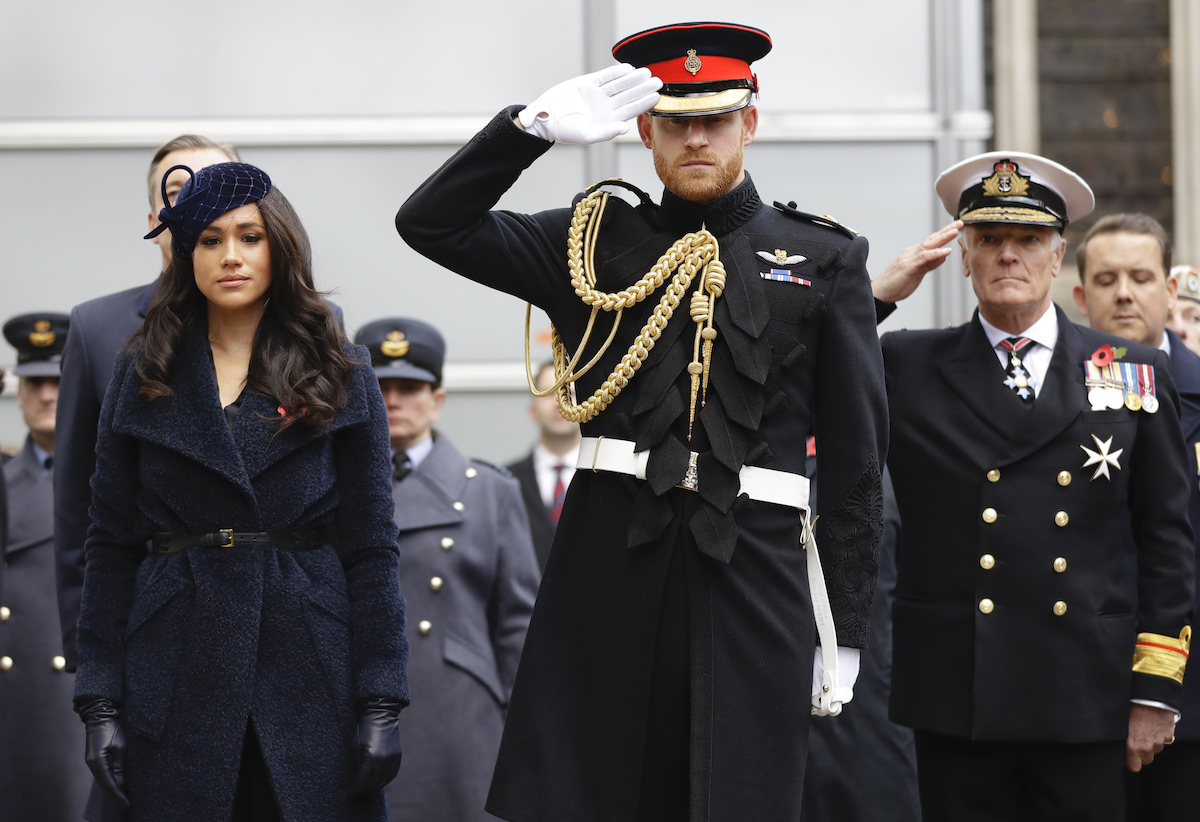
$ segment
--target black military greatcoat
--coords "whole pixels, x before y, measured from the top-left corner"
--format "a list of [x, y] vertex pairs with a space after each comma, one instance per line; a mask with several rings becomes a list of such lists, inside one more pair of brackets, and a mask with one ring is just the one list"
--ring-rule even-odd
[[[595, 254], [598, 289], [615, 292], [636, 282], [676, 240], [704, 225], [718, 238], [728, 281], [715, 309], [716, 340], [708, 396], [688, 443], [689, 364], [696, 330], [684, 300], [638, 372], [610, 407], [584, 426], [583, 436], [626, 439], [651, 452], [646, 482], [614, 473], [579, 471], [572, 480], [541, 586], [516, 683], [487, 808], [509, 820], [624, 820], [636, 813], [645, 746], [649, 694], [664, 585], [673, 556], [686, 570], [686, 641], [690, 650], [690, 815], [692, 820], [795, 820], [799, 814], [815, 636], [797, 510], [738, 497], [737, 472], [744, 463], [803, 474], [806, 435], [817, 431], [822, 443], [822, 513], [817, 532], [841, 644], [861, 647], [866, 638], [882, 519], [880, 461], [887, 442], [886, 406], [864, 240], [836, 226], [816, 223], [763, 204], [750, 178], [707, 208], [665, 193], [662, 205], [609, 201]], [[572, 351], [581, 338], [590, 309], [575, 295], [568, 276], [566, 245], [570, 208], [528, 215], [489, 210], [549, 144], [512, 126], [513, 109], [503, 112], [416, 191], [396, 216], [398, 231], [417, 251], [465, 276], [544, 308]], [[616, 343], [576, 388], [586, 398], [612, 370], [662, 294], [625, 311]], [[699, 454], [699, 493], [676, 488], [687, 468], [689, 449]], [[607, 333], [611, 315], [602, 315], [588, 357]], [[790, 283], [768, 278], [772, 267], [785, 270]], [[803, 261], [774, 262], [776, 249]]]
[[[891, 712], [893, 720], [919, 729], [974, 739], [1084, 743], [1126, 738], [1131, 697], [1180, 706], [1181, 686], [1170, 677], [1132, 671], [1135, 643], [1140, 631], [1176, 638], [1193, 617], [1193, 545], [1187, 510], [1195, 479], [1188, 477], [1179, 424], [1179, 401], [1162, 352], [1073, 324], [1058, 310], [1059, 337], [1040, 392], [1030, 408], [1003, 384], [1004, 372], [977, 318], [953, 329], [890, 333], [883, 337], [892, 426], [889, 464], [902, 519], [894, 616], [894, 661]], [[1154, 364], [1159, 412], [1091, 409], [1083, 365], [1104, 344], [1127, 347], [1124, 362]], [[1122, 516], [1127, 508], [1133, 521], [1140, 598], [1135, 608], [1122, 552]], [[1101, 474], [1084, 449], [1110, 455]]]

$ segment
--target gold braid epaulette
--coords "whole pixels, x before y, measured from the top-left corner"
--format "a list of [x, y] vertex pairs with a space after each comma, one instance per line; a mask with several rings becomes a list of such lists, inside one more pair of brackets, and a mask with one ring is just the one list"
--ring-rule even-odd
[[[560, 411], [566, 420], [583, 423], [591, 420], [612, 403], [642, 365], [698, 272], [702, 270], [700, 286], [691, 298], [690, 314], [697, 327], [693, 361], [688, 368], [692, 381], [689, 438], [696, 411], [697, 397], [703, 407], [707, 387], [713, 342], [718, 334], [713, 326], [714, 303], [724, 290], [725, 272], [719, 260], [719, 247], [715, 236], [703, 228], [676, 241], [638, 282], [621, 291], [612, 293], [595, 290], [594, 249], [609, 192], [596, 190], [579, 202], [574, 211], [567, 239], [568, 264], [575, 293], [592, 309], [584, 334], [575, 353], [569, 358], [557, 329], [552, 326], [552, 350], [555, 368], [555, 384], [544, 390], [537, 389], [532, 371], [529, 341], [530, 308], [527, 304], [525, 324], [525, 347], [527, 378], [532, 392], [539, 397], [557, 393]], [[592, 395], [578, 404], [572, 402], [570, 386], [585, 374], [600, 360], [614, 339], [624, 309], [644, 301], [666, 282], [667, 286], [654, 311], [616, 367]], [[581, 370], [575, 370], [592, 333], [598, 311], [616, 312], [610, 333], [598, 352]]]
[[1168, 636], [1145, 632], [1138, 634], [1133, 659], [1133, 671], [1171, 678], [1177, 682], [1182, 683], [1190, 650], [1191, 626], [1184, 626], [1178, 639]]

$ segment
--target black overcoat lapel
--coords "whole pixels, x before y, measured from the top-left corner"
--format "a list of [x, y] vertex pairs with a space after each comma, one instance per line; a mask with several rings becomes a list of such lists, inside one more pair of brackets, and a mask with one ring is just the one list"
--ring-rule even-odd
[[147, 401], [140, 400], [137, 395], [140, 379], [133, 367], [126, 371], [126, 386], [114, 395], [118, 405], [114, 413], [113, 427], [115, 432], [161, 446], [205, 467], [224, 480], [231, 483], [253, 502], [254, 496], [247, 471], [229, 428], [220, 400], [207, 341], [206, 323], [199, 323], [184, 333], [176, 360], [171, 386], [174, 395]]

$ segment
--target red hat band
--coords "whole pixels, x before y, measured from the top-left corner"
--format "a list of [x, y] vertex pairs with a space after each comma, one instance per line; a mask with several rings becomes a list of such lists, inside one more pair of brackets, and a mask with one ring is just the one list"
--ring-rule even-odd
[[747, 80], [757, 89], [756, 79], [747, 61], [736, 58], [690, 53], [687, 55], [661, 62], [652, 63], [646, 66], [654, 76], [668, 84], [714, 82], [733, 80]]

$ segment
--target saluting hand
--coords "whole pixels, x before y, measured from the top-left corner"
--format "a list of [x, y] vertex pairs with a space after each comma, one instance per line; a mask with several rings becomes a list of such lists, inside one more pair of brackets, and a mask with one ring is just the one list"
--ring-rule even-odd
[[629, 126], [627, 121], [650, 109], [657, 103], [662, 82], [645, 68], [634, 69], [631, 65], [623, 63], [589, 74], [580, 76], [559, 84], [545, 92], [518, 114], [516, 119], [525, 130], [548, 141], [587, 145], [610, 140], [626, 132]]
[[887, 303], [895, 303], [908, 297], [914, 292], [928, 272], [940, 266], [952, 254], [952, 248], [947, 245], [957, 237], [964, 225], [961, 221], [955, 220], [932, 234], [919, 243], [903, 250], [898, 256], [872, 283], [872, 291], [875, 298]]

